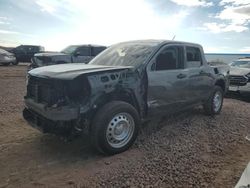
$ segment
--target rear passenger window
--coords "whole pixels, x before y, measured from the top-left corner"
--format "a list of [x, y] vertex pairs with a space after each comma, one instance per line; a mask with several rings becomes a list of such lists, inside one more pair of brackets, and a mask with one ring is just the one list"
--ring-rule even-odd
[[78, 52], [80, 56], [90, 56], [90, 47], [80, 47], [75, 51]]
[[107, 48], [104, 47], [92, 47], [92, 56], [96, 56], [97, 55], [101, 52]]
[[186, 47], [186, 51], [187, 63], [187, 68], [198, 67], [200, 67], [202, 65], [202, 61], [201, 56], [200, 49], [195, 47]]

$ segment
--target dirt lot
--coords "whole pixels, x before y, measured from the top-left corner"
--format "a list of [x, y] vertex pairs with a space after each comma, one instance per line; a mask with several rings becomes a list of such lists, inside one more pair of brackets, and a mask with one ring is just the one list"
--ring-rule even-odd
[[201, 108], [197, 108], [171, 117], [165, 117], [145, 124], [135, 145], [128, 152], [109, 157], [96, 154], [91, 148], [87, 138], [80, 138], [70, 142], [66, 142], [54, 136], [42, 134], [27, 125], [22, 116], [23, 103], [22, 99], [25, 93], [25, 82], [26, 66], [20, 65], [18, 66], [0, 67], [0, 187], [233, 187], [239, 179], [240, 175], [250, 159], [250, 142], [245, 139], [246, 135], [250, 133], [250, 103], [234, 99], [225, 99], [222, 114], [215, 117], [205, 116]]

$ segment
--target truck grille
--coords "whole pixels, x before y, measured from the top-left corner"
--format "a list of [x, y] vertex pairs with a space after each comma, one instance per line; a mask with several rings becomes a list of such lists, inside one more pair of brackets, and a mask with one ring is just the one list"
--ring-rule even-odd
[[[59, 99], [63, 97], [63, 90], [61, 90], [57, 87], [59, 87], [58, 83], [57, 85], [51, 80], [38, 78], [34, 77], [30, 77], [29, 80], [27, 88], [27, 96], [28, 98], [32, 98], [34, 100], [38, 103], [44, 103], [50, 105], [48, 106], [55, 104]], [[56, 85], [56, 89], [55, 87]]]
[[232, 85], [243, 86], [247, 84], [248, 80], [248, 78], [244, 76], [230, 75], [230, 85]]

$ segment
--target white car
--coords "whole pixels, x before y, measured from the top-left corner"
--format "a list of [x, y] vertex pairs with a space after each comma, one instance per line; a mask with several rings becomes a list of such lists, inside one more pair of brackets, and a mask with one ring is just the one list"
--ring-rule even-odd
[[231, 66], [230, 73], [230, 85], [229, 90], [232, 91], [236, 91], [242, 93], [249, 92], [250, 94], [250, 58], [242, 58], [231, 63], [230, 66]]
[[0, 49], [0, 64], [6, 65], [7, 66], [11, 64], [9, 63], [15, 64], [16, 60], [15, 56], [13, 56], [15, 55], [3, 49]]

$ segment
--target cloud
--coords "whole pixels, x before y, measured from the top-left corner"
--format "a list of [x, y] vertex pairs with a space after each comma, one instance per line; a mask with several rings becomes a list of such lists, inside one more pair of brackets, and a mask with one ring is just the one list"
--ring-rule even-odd
[[0, 29], [0, 33], [3, 34], [20, 34], [20, 33], [15, 31], [5, 30]]
[[[65, 0], [59, 5], [51, 3], [53, 1], [43, 0], [47, 3], [56, 8], [52, 15], [62, 18], [66, 22], [71, 24], [68, 30], [46, 39], [43, 43], [47, 46], [50, 46], [50, 50], [62, 49], [66, 45], [77, 43], [93, 43], [110, 45], [110, 44], [128, 40], [151, 38], [172, 38], [177, 32], [180, 29], [183, 22], [189, 13], [190, 12], [182, 10], [170, 15], [161, 15], [156, 12], [151, 4], [143, 0], [128, 0], [124, 1], [110, 0], [103, 1], [97, 0], [84, 0], [80, 1], [74, 0]], [[69, 13], [70, 13], [70, 16], [62, 17], [61, 16]], [[62, 7], [56, 7], [58, 6], [64, 6]]]
[[246, 47], [244, 47], [239, 51], [245, 53], [250, 53], [250, 46]]
[[223, 10], [216, 14], [211, 17], [218, 20], [218, 21], [210, 23], [203, 23], [204, 29], [207, 29], [213, 33], [232, 32], [241, 32], [249, 30], [250, 16], [250, 0], [223, 0], [219, 3], [223, 8]]
[[249, 5], [233, 6], [226, 6], [225, 9], [220, 12], [216, 17], [222, 20], [226, 20], [231, 21], [231, 23], [238, 25], [247, 25], [249, 23], [250, 19], [250, 3]]
[[223, 0], [221, 1], [220, 1], [219, 5], [224, 6], [225, 5], [229, 5], [227, 4], [236, 6], [241, 5], [245, 5], [250, 4], [250, 0]]
[[0, 17], [0, 24], [9, 25], [10, 23], [6, 20], [10, 20], [6, 17]]
[[[56, 10], [56, 8], [50, 3], [46, 1], [41, 0], [37, 0], [39, 1], [36, 1], [37, 5], [39, 5], [41, 9], [40, 10], [44, 12], [47, 12], [53, 14]], [[52, 0], [51, 2], [53, 2]]]
[[212, 23], [204, 23], [203, 26], [205, 26], [198, 29], [203, 30], [208, 30], [213, 33], [231, 32], [233, 31], [234, 32], [239, 32], [237, 33], [242, 32], [248, 30], [248, 27], [239, 25], [231, 24], [221, 24], [214, 22], [210, 22]]
[[173, 2], [177, 4], [178, 5], [186, 6], [191, 7], [208, 7], [213, 6], [213, 2], [205, 0], [170, 0]]
[[20, 35], [21, 37], [36, 38], [37, 36], [33, 34], [26, 33], [22, 33], [17, 31], [6, 30], [4, 29], [0, 29], [0, 34], [11, 35]]
[[10, 22], [9, 22], [11, 19], [7, 17], [0, 16], [0, 25], [10, 25]]
[[8, 18], [6, 17], [1, 17], [0, 15], [0, 20], [8, 20]]
[[7, 25], [9, 25], [11, 23], [3, 21], [0, 20], [0, 24]]

